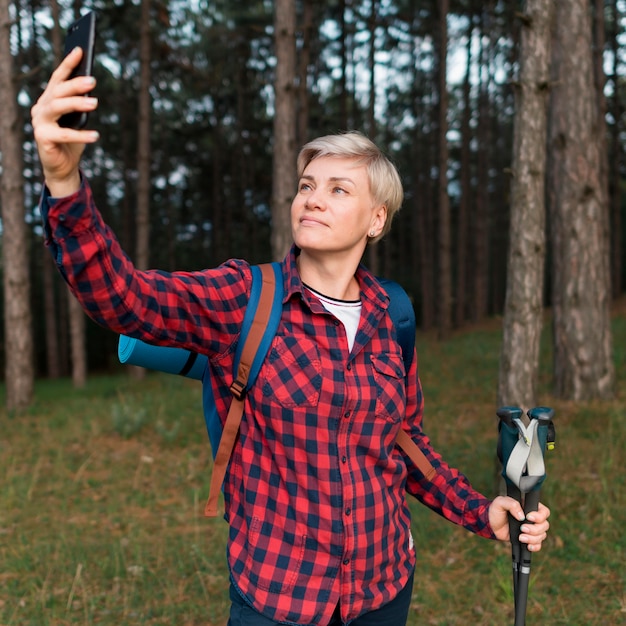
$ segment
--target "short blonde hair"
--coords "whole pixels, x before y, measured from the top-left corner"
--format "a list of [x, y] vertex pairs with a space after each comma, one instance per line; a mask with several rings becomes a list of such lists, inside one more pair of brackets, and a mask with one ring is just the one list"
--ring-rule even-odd
[[351, 158], [355, 160], [356, 165], [365, 165], [370, 187], [370, 192], [376, 204], [386, 205], [387, 215], [384, 227], [379, 235], [369, 239], [369, 243], [373, 243], [379, 240], [389, 232], [393, 218], [400, 208], [403, 200], [403, 188], [399, 174], [395, 166], [373, 142], [362, 134], [355, 131], [323, 136], [310, 141], [302, 147], [297, 159], [297, 171], [299, 179], [308, 165], [314, 160], [321, 157]]

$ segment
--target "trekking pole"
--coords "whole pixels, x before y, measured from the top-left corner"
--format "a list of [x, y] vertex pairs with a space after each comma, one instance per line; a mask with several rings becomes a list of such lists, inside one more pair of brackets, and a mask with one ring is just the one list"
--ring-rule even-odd
[[[498, 429], [499, 433], [498, 442], [498, 457], [502, 465], [502, 475], [505, 481], [507, 495], [524, 505], [519, 487], [506, 475], [506, 469], [509, 458], [518, 440], [519, 434], [513, 419], [521, 419], [523, 412], [520, 407], [504, 406], [497, 409], [497, 414], [500, 419]], [[521, 556], [521, 543], [519, 539], [521, 523], [513, 516], [509, 514], [508, 518], [509, 524], [509, 533], [511, 545], [513, 586], [513, 593], [516, 609], [517, 607], [517, 595], [519, 567]]]
[[[518, 500], [523, 507], [526, 515], [538, 508], [541, 485], [545, 478], [544, 450], [554, 448], [555, 432], [552, 420], [555, 411], [548, 407], [536, 407], [528, 411], [529, 420], [525, 422], [522, 417], [522, 411], [517, 407], [503, 407], [496, 412], [500, 418], [498, 452], [500, 459], [503, 463], [503, 475], [507, 483], [507, 493]], [[509, 516], [510, 539], [512, 544], [515, 611], [515, 626], [524, 626], [527, 602], [531, 555], [526, 544], [519, 543], [520, 523]]]
[[[555, 433], [552, 421], [554, 410], [548, 407], [536, 407], [527, 411], [530, 422], [529, 427], [536, 423], [535, 438], [538, 444], [531, 443], [530, 447], [536, 451], [531, 451], [527, 463], [526, 476], [520, 480], [529, 479], [526, 485], [527, 489], [521, 489], [524, 499], [524, 512], [526, 516], [531, 512], [538, 510], [541, 486], [546, 476], [543, 458], [546, 448], [553, 449], [554, 445]], [[525, 626], [525, 620], [531, 564], [531, 553], [526, 544], [522, 544], [521, 549], [517, 591], [515, 626]], [[541, 464], [535, 459], [536, 467], [531, 470], [531, 458], [532, 454], [541, 455]]]

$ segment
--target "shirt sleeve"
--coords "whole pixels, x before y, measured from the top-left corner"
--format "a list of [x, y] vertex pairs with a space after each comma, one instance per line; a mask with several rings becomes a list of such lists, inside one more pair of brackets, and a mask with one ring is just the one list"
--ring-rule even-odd
[[229, 350], [238, 335], [248, 299], [251, 277], [250, 266], [243, 261], [232, 260], [215, 269], [192, 272], [165, 272], [157, 270], [139, 271], [122, 249], [118, 240], [97, 209], [88, 182], [83, 178], [80, 189], [74, 194], [63, 198], [53, 198], [45, 188], [40, 205], [46, 243], [61, 274], [87, 314], [97, 323], [115, 332], [137, 338], [156, 345], [174, 346], [218, 356]]
[[425, 455], [437, 472], [432, 480], [427, 480], [411, 461], [408, 456], [404, 455], [408, 470], [407, 491], [428, 507], [448, 520], [484, 537], [495, 538], [488, 520], [488, 511], [491, 501], [473, 488], [467, 478], [458, 470], [449, 466], [438, 452], [433, 449], [429, 438], [422, 429], [423, 409], [424, 405], [422, 389], [417, 369], [417, 359], [415, 354], [407, 380], [407, 417], [402, 426]]

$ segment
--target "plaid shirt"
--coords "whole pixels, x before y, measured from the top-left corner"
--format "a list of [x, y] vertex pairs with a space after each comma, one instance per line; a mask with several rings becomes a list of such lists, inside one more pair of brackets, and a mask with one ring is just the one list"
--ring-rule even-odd
[[[388, 297], [372, 274], [360, 266], [356, 274], [361, 290], [362, 313], [353, 348], [350, 352], [343, 327], [301, 283], [292, 250], [283, 262], [284, 295], [282, 319], [258, 379], [246, 398], [244, 416], [224, 487], [226, 518], [229, 523], [228, 559], [233, 583], [246, 601], [272, 620], [293, 624], [326, 625], [339, 601], [344, 623], [388, 603], [404, 587], [415, 566], [415, 553], [410, 533], [410, 513], [404, 496], [407, 491], [444, 517], [486, 537], [494, 537], [488, 523], [488, 500], [471, 488], [465, 477], [440, 459], [422, 430], [423, 401], [415, 357], [408, 376], [387, 307]], [[231, 260], [215, 269], [191, 272], [136, 271], [94, 206], [90, 189], [86, 184], [70, 198], [52, 199], [44, 193], [42, 207], [47, 242], [65, 279], [91, 318], [105, 327], [155, 344], [176, 346], [209, 355], [215, 398], [221, 414], [226, 415], [234, 354], [251, 286], [250, 266], [242, 260]], [[399, 428], [407, 429], [439, 472], [429, 483], [394, 444]]]

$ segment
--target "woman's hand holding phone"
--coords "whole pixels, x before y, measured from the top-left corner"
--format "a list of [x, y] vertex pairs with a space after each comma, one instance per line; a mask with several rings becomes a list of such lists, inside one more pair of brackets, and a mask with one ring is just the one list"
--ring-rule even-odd
[[46, 182], [53, 197], [63, 197], [75, 192], [80, 186], [79, 162], [86, 144], [95, 143], [99, 138], [99, 133], [91, 130], [83, 130], [59, 126], [59, 120], [63, 115], [74, 112], [88, 113], [94, 111], [98, 104], [97, 98], [85, 95], [94, 89], [96, 82], [94, 76], [79, 76], [71, 78], [72, 73], [80, 63], [83, 55], [82, 48], [76, 47], [68, 54], [52, 74], [46, 88], [31, 110], [32, 125]]

